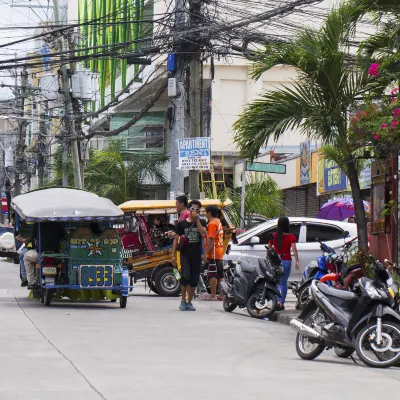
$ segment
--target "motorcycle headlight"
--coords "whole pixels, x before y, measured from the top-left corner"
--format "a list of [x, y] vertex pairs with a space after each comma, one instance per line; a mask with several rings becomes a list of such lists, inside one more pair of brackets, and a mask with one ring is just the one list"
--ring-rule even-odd
[[371, 299], [385, 299], [389, 296], [387, 296], [387, 292], [383, 290], [379, 290], [375, 287], [373, 285], [369, 284], [370, 285], [367, 285], [365, 289], [368, 295]]

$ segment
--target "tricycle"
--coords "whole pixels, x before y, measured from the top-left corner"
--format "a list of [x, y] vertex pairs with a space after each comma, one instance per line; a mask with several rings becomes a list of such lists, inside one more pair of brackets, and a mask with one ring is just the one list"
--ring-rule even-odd
[[48, 307], [54, 298], [76, 300], [110, 300], [114, 302], [119, 298], [120, 308], [126, 308], [129, 288], [128, 269], [121, 264], [121, 241], [115, 225], [123, 219], [123, 212], [108, 199], [102, 198], [91, 192], [63, 187], [65, 188], [48, 188], [32, 191], [14, 198], [11, 204], [13, 211], [15, 233], [27, 239], [27, 251], [24, 257], [32, 297], [38, 298]]
[[[118, 206], [124, 213], [124, 223], [120, 229], [123, 246], [123, 263], [128, 267], [132, 286], [134, 282], [145, 280], [151, 291], [162, 296], [178, 296], [180, 292], [180, 284], [174, 272], [175, 268], [171, 261], [172, 245], [171, 234], [174, 230], [177, 219], [175, 200], [132, 200]], [[231, 221], [229, 210], [234, 206], [230, 200], [223, 201], [216, 199], [201, 200], [202, 208], [200, 217], [204, 218], [205, 207], [209, 205], [216, 205], [221, 211], [221, 216], [225, 219], [224, 238], [224, 248], [226, 249], [234, 231]], [[154, 234], [154, 224], [158, 235]]]

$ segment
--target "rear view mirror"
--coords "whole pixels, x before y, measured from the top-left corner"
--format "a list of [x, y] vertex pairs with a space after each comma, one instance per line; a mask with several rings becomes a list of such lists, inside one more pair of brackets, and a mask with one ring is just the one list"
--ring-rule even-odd
[[257, 236], [253, 236], [250, 240], [250, 244], [252, 245], [259, 244], [260, 242], [260, 238]]
[[350, 234], [349, 233], [348, 231], [344, 231], [343, 234], [343, 238], [348, 238]]
[[269, 233], [267, 236], [267, 240], [269, 241], [273, 241], [274, 238], [272, 233]]

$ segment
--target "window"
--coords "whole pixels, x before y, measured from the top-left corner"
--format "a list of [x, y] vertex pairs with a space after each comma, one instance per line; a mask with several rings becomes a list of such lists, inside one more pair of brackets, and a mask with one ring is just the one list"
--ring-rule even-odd
[[[257, 235], [259, 237], [260, 241], [259, 245], [267, 245], [270, 239], [270, 235], [276, 232], [276, 226], [270, 228], [263, 232]], [[291, 224], [290, 225], [290, 233], [294, 235], [296, 238], [297, 243], [299, 240], [300, 232], [302, 223], [293, 223]], [[241, 244], [243, 245], [248, 245], [250, 242], [251, 238], [244, 243]]]
[[294, 235], [296, 237], [296, 241], [299, 242], [299, 238], [302, 224], [300, 223], [291, 223], [290, 226], [290, 233]]
[[151, 132], [146, 132], [144, 133], [145, 137], [144, 140], [146, 144], [146, 148], [163, 148], [164, 142], [163, 132], [161, 131], [149, 131]]
[[126, 147], [127, 145], [127, 150], [132, 150], [141, 149], [145, 148], [145, 144], [143, 142], [143, 135], [142, 133], [138, 133], [134, 131], [129, 132], [128, 130], [127, 142]]
[[319, 225], [307, 224], [307, 237], [306, 242], [317, 242], [317, 238], [318, 239], [324, 242], [327, 241], [337, 240], [343, 238], [343, 231], [336, 227], [328, 225]]

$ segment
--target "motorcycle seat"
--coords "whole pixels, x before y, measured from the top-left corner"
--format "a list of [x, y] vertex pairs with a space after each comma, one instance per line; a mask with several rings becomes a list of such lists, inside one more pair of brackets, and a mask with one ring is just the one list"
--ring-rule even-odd
[[363, 268], [363, 264], [354, 264], [352, 265], [347, 268], [347, 272], [349, 273], [354, 270], [361, 268], [361, 269]]
[[323, 283], [319, 282], [317, 286], [320, 291], [327, 296], [332, 297], [333, 297], [347, 301], [355, 301], [355, 303], [359, 299], [357, 295], [351, 292], [344, 290], [333, 288]]

